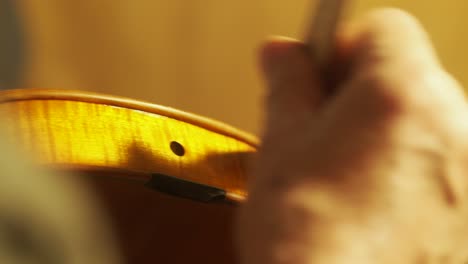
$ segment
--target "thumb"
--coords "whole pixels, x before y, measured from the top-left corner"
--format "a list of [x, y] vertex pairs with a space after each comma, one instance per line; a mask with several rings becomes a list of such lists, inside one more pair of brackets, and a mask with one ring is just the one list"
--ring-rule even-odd
[[303, 122], [305, 118], [310, 118], [310, 114], [317, 108], [321, 99], [320, 87], [318, 86], [317, 76], [304, 44], [296, 40], [285, 38], [275, 37], [264, 44], [260, 52], [260, 64], [267, 87], [266, 106], [266, 130], [270, 132], [287, 130], [296, 124]]

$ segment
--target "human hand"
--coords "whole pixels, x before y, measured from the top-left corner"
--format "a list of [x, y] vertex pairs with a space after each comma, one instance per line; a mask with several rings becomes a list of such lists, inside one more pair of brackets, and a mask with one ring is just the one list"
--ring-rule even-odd
[[278, 39], [268, 42], [262, 50], [261, 61], [269, 93], [266, 102], [266, 120], [261, 147], [250, 184], [248, 201], [241, 210], [238, 227], [241, 258], [243, 264], [280, 263], [284, 264], [393, 263], [463, 263], [468, 260], [468, 199], [467, 195], [468, 155], [468, 110], [462, 87], [442, 68], [424, 31], [414, 18], [399, 10], [386, 9], [373, 12], [360, 21], [346, 26], [338, 37], [340, 59], [347, 75], [337, 86], [333, 95], [328, 97], [323, 94], [315, 67], [305, 50], [304, 44], [294, 40]]

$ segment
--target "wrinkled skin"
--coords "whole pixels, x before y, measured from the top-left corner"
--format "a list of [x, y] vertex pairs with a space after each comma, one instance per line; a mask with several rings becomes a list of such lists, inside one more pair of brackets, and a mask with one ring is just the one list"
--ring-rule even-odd
[[337, 86], [333, 96], [325, 96], [314, 64], [305, 51], [303, 43], [285, 38], [276, 38], [267, 42], [261, 49], [261, 65], [268, 89], [266, 100], [266, 118], [259, 157], [252, 171], [249, 200], [241, 210], [238, 223], [238, 244], [242, 264], [332, 264], [459, 263], [466, 263], [468, 259], [468, 199], [467, 195], [468, 159], [468, 106], [462, 88], [441, 66], [426, 34], [418, 22], [408, 14], [395, 9], [383, 9], [372, 12], [357, 22], [344, 25], [338, 36], [338, 42], [341, 66], [349, 74]]

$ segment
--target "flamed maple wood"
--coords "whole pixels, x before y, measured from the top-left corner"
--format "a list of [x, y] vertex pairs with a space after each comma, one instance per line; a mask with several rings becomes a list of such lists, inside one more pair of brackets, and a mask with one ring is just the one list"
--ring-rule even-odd
[[[221, 123], [177, 110], [134, 100], [79, 91], [40, 89], [26, 89], [0, 92], [0, 111], [5, 114], [10, 135], [26, 149], [34, 154], [41, 163], [78, 169], [100, 169], [124, 172], [136, 179], [147, 180], [151, 173], [161, 173], [227, 190], [227, 198], [237, 201], [244, 199], [246, 194], [245, 190], [247, 157], [255, 151], [257, 140], [252, 136]], [[183, 156], [176, 155], [170, 146], [172, 141], [181, 144], [185, 152]]]
[[[0, 114], [7, 129], [7, 134], [13, 138], [19, 148], [30, 153], [40, 164], [80, 175], [98, 195], [108, 211], [121, 246], [121, 251], [128, 263], [184, 263], [191, 261], [203, 263], [235, 263], [235, 255], [232, 244], [231, 223], [236, 206], [231, 203], [223, 204], [205, 204], [162, 194], [144, 186], [152, 173], [161, 173], [225, 190], [227, 199], [236, 202], [244, 200], [246, 196], [246, 170], [250, 159], [255, 152], [258, 142], [254, 137], [218, 122], [169, 108], [133, 100], [78, 91], [41, 89], [21, 89], [0, 92]], [[171, 141], [182, 146], [183, 152], [171, 149]]]

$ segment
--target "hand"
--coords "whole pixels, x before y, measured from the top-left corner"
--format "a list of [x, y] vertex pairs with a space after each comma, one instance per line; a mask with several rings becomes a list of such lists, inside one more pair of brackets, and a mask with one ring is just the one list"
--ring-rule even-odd
[[241, 211], [239, 221], [239, 245], [242, 264], [284, 264], [393, 263], [465, 263], [468, 259], [468, 110], [462, 87], [442, 68], [424, 31], [415, 19], [402, 11], [386, 9], [373, 12], [360, 21], [346, 26], [338, 37], [340, 60], [347, 73], [346, 78], [337, 85], [334, 95], [325, 98], [315, 66], [306, 53], [304, 44], [294, 40], [276, 39], [267, 43], [262, 50], [261, 59], [269, 94], [266, 101], [266, 123], [258, 158], [252, 177], [248, 201]]

